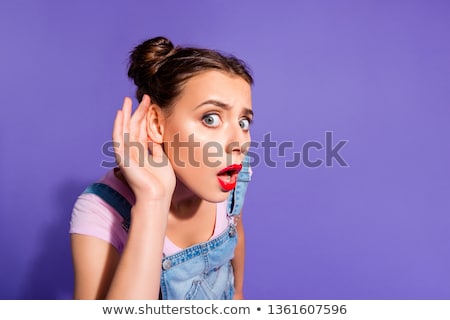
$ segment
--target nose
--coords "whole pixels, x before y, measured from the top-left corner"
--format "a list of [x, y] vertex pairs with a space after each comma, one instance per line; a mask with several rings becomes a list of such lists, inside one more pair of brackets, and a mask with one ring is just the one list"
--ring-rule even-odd
[[241, 152], [241, 143], [240, 145], [239, 141], [230, 141], [227, 147], [227, 153], [236, 153], [240, 154]]
[[228, 141], [226, 147], [226, 153], [232, 156], [239, 164], [243, 159], [243, 155], [247, 152], [250, 145], [250, 135], [248, 131], [243, 131], [241, 127], [237, 126], [236, 128], [233, 128], [233, 134], [229, 135]]

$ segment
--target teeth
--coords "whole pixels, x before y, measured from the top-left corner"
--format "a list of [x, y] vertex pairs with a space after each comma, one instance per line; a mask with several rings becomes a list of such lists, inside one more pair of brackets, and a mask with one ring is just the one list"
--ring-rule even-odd
[[233, 174], [232, 172], [227, 172], [223, 174], [222, 173], [221, 178], [223, 181], [228, 183], [231, 182]]
[[228, 170], [224, 172], [219, 174], [221, 180], [226, 183], [231, 183], [235, 180], [234, 177], [236, 173], [236, 171], [234, 170]]

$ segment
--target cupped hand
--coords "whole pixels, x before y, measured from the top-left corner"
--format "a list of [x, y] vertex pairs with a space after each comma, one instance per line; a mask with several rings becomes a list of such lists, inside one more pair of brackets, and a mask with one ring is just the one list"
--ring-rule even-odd
[[147, 201], [163, 201], [170, 202], [175, 185], [175, 175], [170, 162], [164, 152], [161, 144], [155, 143], [151, 141], [147, 132], [146, 116], [151, 106], [151, 102], [148, 95], [144, 95], [143, 99], [133, 114], [132, 111], [132, 100], [127, 97], [124, 100], [122, 109], [118, 111], [114, 122], [113, 135], [114, 149], [117, 163], [120, 168], [122, 173], [136, 196], [136, 201], [141, 199]]

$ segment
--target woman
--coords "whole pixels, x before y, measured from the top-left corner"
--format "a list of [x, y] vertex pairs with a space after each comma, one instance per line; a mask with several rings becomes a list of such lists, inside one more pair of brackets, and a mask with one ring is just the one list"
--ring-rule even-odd
[[125, 98], [122, 109], [118, 111], [114, 122], [113, 139], [118, 167], [106, 174], [99, 182], [88, 187], [75, 203], [71, 223], [71, 236], [75, 275], [75, 299], [242, 299], [244, 264], [244, 233], [242, 222], [237, 223], [249, 177], [248, 168], [244, 160], [250, 141], [249, 127], [253, 117], [251, 98], [252, 77], [243, 62], [231, 56], [225, 56], [215, 51], [197, 48], [175, 47], [167, 38], [157, 37], [143, 42], [131, 52], [128, 75], [137, 86], [136, 96], [140, 104], [133, 114], [131, 99]]

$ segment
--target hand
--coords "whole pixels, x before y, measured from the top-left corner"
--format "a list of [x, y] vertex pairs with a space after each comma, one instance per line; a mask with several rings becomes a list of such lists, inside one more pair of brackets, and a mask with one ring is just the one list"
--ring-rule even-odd
[[151, 102], [148, 95], [144, 95], [143, 99], [132, 115], [132, 100], [127, 97], [124, 100], [122, 109], [118, 111], [114, 123], [113, 133], [114, 149], [117, 163], [120, 168], [122, 173], [136, 196], [136, 201], [140, 200], [149, 201], [163, 201], [169, 204], [172, 196], [175, 185], [175, 175], [172, 167], [164, 152], [161, 144], [155, 143], [149, 140], [149, 136], [147, 132], [146, 116], [148, 111], [151, 106]]

